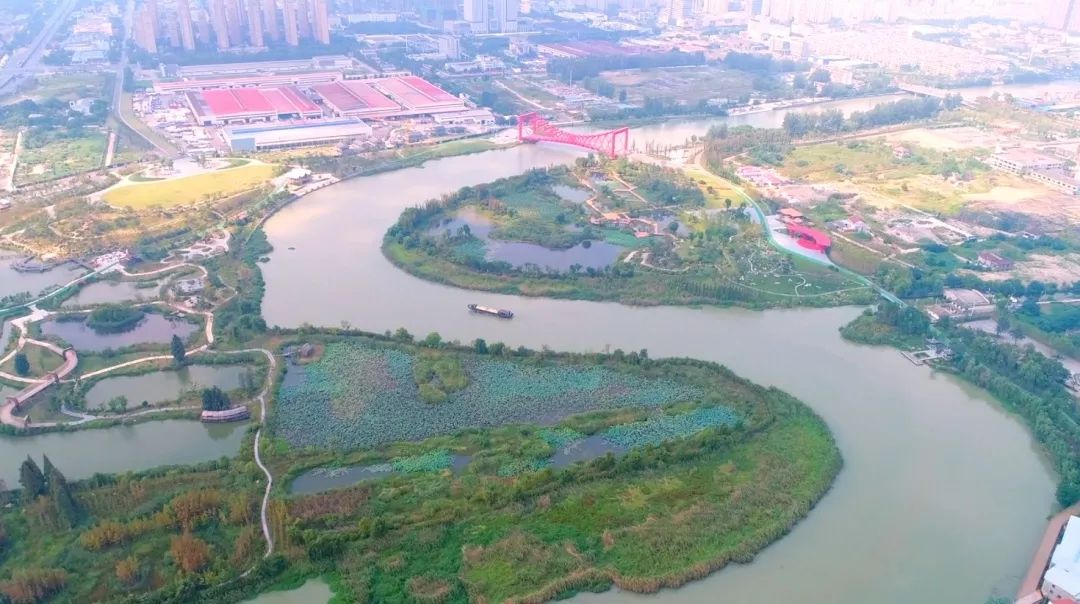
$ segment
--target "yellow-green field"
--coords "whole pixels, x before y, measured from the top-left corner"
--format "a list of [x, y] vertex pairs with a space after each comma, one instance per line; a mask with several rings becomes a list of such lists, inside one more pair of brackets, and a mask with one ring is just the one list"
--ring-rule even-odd
[[730, 182], [696, 165], [687, 165], [683, 167], [684, 173], [698, 183], [705, 196], [707, 207], [712, 208], [727, 208], [726, 200], [731, 199], [731, 207], [737, 207], [743, 205], [743, 196], [733, 188]]
[[224, 198], [253, 189], [266, 183], [276, 175], [277, 167], [269, 164], [253, 163], [248, 165], [168, 180], [125, 184], [112, 188], [103, 194], [104, 200], [114, 206], [129, 207], [138, 209], [159, 206], [170, 206], [203, 203]]

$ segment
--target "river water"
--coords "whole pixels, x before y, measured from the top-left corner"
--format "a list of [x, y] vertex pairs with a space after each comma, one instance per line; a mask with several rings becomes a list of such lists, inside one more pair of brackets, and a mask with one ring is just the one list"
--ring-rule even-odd
[[[720, 362], [753, 381], [783, 388], [812, 406], [829, 423], [845, 459], [845, 468], [822, 503], [789, 535], [766, 550], [750, 565], [734, 566], [682, 588], [647, 597], [614, 592], [577, 597], [581, 602], [642, 600], [670, 603], [797, 601], [804, 604], [980, 602], [994, 590], [1012, 596], [1052, 510], [1055, 479], [1025, 428], [985, 394], [952, 378], [911, 364], [892, 349], [857, 346], [842, 340], [836, 330], [860, 312], [852, 308], [755, 312], [736, 309], [659, 307], [638, 308], [609, 303], [522, 298], [461, 290], [421, 281], [393, 267], [379, 252], [382, 236], [404, 208], [454, 190], [522, 172], [533, 167], [573, 161], [579, 152], [540, 144], [435, 161], [421, 167], [353, 180], [321, 190], [283, 210], [265, 225], [275, 251], [263, 269], [268, 291], [262, 309], [269, 325], [350, 325], [375, 332], [403, 327], [420, 336], [436, 330], [446, 339], [502, 341], [512, 345], [583, 351], [647, 348], [652, 356], [687, 356]], [[723, 120], [698, 120], [638, 129], [632, 134], [636, 141], [678, 142]], [[468, 314], [464, 305], [475, 302], [515, 310], [516, 318], [510, 322]], [[779, 124], [783, 112], [740, 116], [740, 122], [763, 126]], [[867, 108], [880, 99], [834, 104], [846, 110]]]

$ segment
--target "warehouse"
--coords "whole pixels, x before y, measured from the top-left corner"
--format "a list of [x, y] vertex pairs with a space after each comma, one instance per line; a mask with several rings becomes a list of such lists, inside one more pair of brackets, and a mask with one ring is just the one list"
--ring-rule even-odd
[[446, 111], [459, 111], [465, 108], [462, 100], [421, 78], [413, 76], [386, 78], [373, 81], [375, 86], [380, 90], [393, 98], [405, 108], [411, 111], [430, 113]]
[[401, 111], [400, 105], [382, 94], [368, 83], [363, 81], [345, 81], [313, 86], [314, 91], [322, 98], [325, 105], [333, 111], [336, 115], [352, 117], [372, 117], [392, 115]]
[[226, 88], [187, 92], [185, 96], [197, 123], [203, 125], [268, 121], [277, 119], [308, 118], [322, 117], [322, 110], [293, 86], [282, 86], [273, 88]]
[[235, 126], [225, 128], [223, 132], [226, 140], [233, 152], [248, 152], [336, 143], [345, 140], [370, 137], [373, 129], [363, 121], [352, 119], [339, 119], [338, 120], [316, 121], [281, 122], [270, 124]]

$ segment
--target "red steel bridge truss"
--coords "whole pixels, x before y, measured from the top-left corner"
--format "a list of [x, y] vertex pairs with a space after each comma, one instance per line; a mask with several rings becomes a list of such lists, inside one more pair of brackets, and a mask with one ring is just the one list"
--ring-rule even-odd
[[593, 133], [574, 133], [565, 131], [551, 124], [543, 117], [536, 113], [529, 113], [518, 116], [518, 140], [525, 142], [552, 142], [571, 145], [596, 151], [611, 157], [627, 154], [629, 145], [629, 127], [623, 127], [605, 132]]

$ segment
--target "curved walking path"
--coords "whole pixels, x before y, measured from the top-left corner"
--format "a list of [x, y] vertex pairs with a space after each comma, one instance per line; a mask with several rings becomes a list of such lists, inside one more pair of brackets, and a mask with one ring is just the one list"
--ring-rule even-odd
[[[263, 557], [268, 557], [272, 554], [274, 545], [267, 518], [269, 501], [273, 484], [273, 477], [268, 467], [263, 464], [260, 453], [261, 434], [266, 420], [266, 398], [269, 393], [276, 367], [277, 361], [272, 352], [266, 349], [258, 348], [230, 351], [222, 351], [223, 354], [241, 354], [257, 352], [262, 354], [267, 358], [269, 365], [266, 381], [262, 390], [256, 398], [260, 405], [260, 425], [255, 434], [253, 451], [255, 462], [267, 478], [267, 482], [262, 500], [260, 514], [262, 531], [268, 547]], [[253, 570], [251, 568], [245, 575]]]

